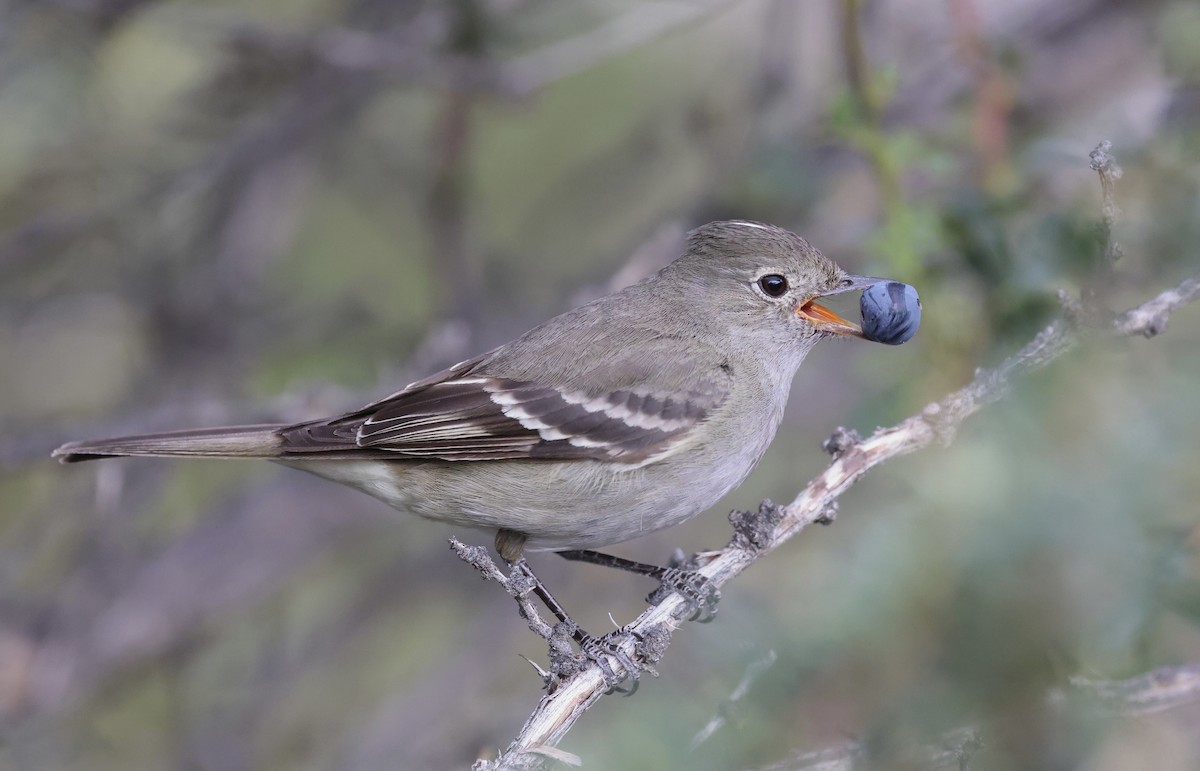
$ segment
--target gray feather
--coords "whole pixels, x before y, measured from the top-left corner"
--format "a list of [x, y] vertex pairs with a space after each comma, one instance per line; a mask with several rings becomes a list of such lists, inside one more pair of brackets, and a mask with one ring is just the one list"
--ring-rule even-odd
[[254, 425], [232, 427], [186, 430], [66, 443], [53, 452], [53, 456], [64, 463], [76, 462], [114, 456], [203, 457], [275, 457], [282, 454], [282, 439], [279, 433], [280, 425]]

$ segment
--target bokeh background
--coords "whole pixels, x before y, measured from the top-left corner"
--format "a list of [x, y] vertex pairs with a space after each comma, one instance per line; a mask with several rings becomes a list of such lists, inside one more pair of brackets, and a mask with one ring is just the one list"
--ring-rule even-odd
[[[792, 227], [851, 270], [914, 283], [924, 296], [924, 328], [898, 349], [857, 342], [823, 345], [802, 368], [782, 432], [755, 476], [701, 519], [613, 550], [643, 561], [726, 543], [728, 509], [788, 499], [824, 465], [818, 442], [840, 424], [865, 432], [903, 418], [1013, 351], [1058, 310], [1054, 291], [1092, 289], [1113, 308], [1129, 307], [1196, 270], [1200, 212], [1200, 8], [1193, 0], [742, 0], [655, 2], [514, 0], [7, 0], [0, 20], [0, 769], [411, 769], [463, 767], [504, 747], [540, 695], [532, 661], [546, 656], [505, 595], [451, 555], [447, 527], [402, 517], [370, 498], [268, 463], [134, 460], [64, 467], [48, 460], [59, 442], [124, 432], [313, 417], [355, 407], [666, 263], [688, 228], [715, 218], [746, 217]], [[715, 622], [687, 627], [634, 699], [604, 699], [562, 743], [592, 768], [745, 768], [854, 739], [867, 740], [879, 767], [899, 767], [906, 748], [968, 723], [994, 728], [979, 768], [1200, 768], [1200, 710], [1186, 706], [1151, 717], [1111, 718], [1047, 708], [1047, 691], [1075, 677], [1117, 679], [1200, 658], [1199, 308], [1191, 307], [1158, 340], [1095, 340], [967, 424], [953, 445], [889, 463], [844, 497], [836, 524], [807, 531], [729, 586]], [[586, 627], [600, 632], [640, 611], [645, 581], [540, 555], [534, 565]], [[1106, 273], [1097, 247], [1100, 189], [1086, 155], [1109, 138], [1125, 173], [1117, 188], [1124, 260]], [[777, 660], [729, 711], [732, 721], [693, 751], [688, 746], [756, 661]]]

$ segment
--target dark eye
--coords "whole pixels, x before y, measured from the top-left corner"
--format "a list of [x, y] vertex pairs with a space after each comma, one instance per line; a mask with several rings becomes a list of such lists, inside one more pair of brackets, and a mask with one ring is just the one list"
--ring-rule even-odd
[[786, 278], [777, 274], [768, 274], [758, 279], [758, 284], [762, 291], [770, 297], [781, 297], [788, 289], [788, 283]]

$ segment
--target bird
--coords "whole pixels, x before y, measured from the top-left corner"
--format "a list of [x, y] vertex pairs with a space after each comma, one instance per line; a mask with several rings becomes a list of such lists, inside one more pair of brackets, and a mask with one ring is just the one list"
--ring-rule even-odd
[[500, 555], [512, 564], [529, 551], [565, 552], [601, 548], [682, 523], [707, 509], [751, 474], [779, 429], [795, 373], [816, 342], [833, 337], [864, 337], [861, 327], [817, 302], [828, 296], [872, 287], [884, 279], [850, 275], [801, 237], [783, 228], [743, 219], [708, 223], [690, 232], [682, 255], [647, 279], [561, 314], [505, 344], [412, 383], [385, 398], [338, 416], [292, 423], [195, 429], [69, 442], [52, 453], [64, 463], [122, 456], [265, 459], [361, 490], [408, 514], [492, 533]]

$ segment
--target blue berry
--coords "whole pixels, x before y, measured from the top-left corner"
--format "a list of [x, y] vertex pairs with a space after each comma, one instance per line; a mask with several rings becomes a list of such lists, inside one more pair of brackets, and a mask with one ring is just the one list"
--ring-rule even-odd
[[890, 345], [899, 345], [912, 338], [920, 323], [922, 306], [916, 291], [913, 287], [900, 282], [888, 281], [872, 285], [862, 293], [860, 300], [863, 336], [869, 340]]

